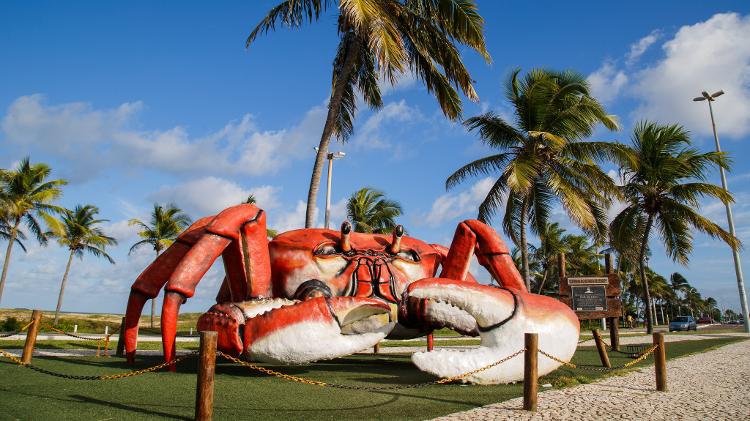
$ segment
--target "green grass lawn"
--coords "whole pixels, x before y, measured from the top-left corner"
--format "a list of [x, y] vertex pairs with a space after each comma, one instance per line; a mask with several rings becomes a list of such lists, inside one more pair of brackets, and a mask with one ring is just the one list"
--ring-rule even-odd
[[[367, 418], [390, 419], [425, 419], [522, 396], [522, 385], [466, 386], [455, 384], [391, 391], [360, 391], [333, 389], [290, 382], [256, 373], [227, 362], [220, 362], [217, 367], [214, 410], [215, 419], [358, 419]], [[193, 419], [195, 388], [195, 359], [179, 364], [177, 373], [160, 372], [116, 381], [79, 381], [56, 378], [16, 366], [7, 359], [0, 358], [0, 406], [3, 418], [12, 419], [173, 419]], [[417, 370], [411, 363], [408, 355], [357, 355], [300, 367], [274, 367], [285, 373], [323, 381], [354, 385], [386, 386], [430, 381], [434, 378]], [[47, 369], [70, 374], [91, 375], [120, 373], [132, 369], [120, 358], [37, 358], [33, 363]], [[606, 374], [578, 369], [561, 368], [540, 380], [540, 384], [550, 383], [558, 388], [588, 382]], [[668, 344], [667, 353], [669, 358], [702, 351], [739, 340], [735, 338], [719, 338], [701, 341], [687, 341]], [[598, 355], [592, 347], [580, 348], [573, 361], [578, 364], [598, 364]], [[160, 363], [160, 357], [140, 357], [137, 369]], [[619, 354], [611, 354], [612, 365], [618, 366], [632, 360]], [[644, 390], [653, 390], [654, 384], [643, 384]], [[642, 367], [652, 363], [650, 359], [638, 365]]]

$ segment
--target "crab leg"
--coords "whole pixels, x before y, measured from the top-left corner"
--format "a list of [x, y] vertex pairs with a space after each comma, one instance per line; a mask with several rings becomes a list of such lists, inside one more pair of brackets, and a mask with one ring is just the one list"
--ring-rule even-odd
[[443, 269], [439, 277], [465, 281], [467, 277], [472, 255], [475, 254], [480, 264], [485, 267], [498, 283], [507, 288], [523, 292], [527, 291], [522, 278], [516, 269], [507, 246], [494, 229], [477, 220], [467, 220], [460, 223], [457, 228], [451, 246], [443, 263]]
[[133, 363], [137, 346], [138, 332], [140, 318], [145, 303], [150, 299], [157, 297], [161, 289], [167, 282], [177, 266], [194, 244], [205, 232], [205, 227], [213, 217], [206, 217], [198, 220], [179, 236], [173, 244], [169, 247], [150, 264], [136, 280], [132, 286], [126, 310], [125, 331], [126, 353], [128, 362]]

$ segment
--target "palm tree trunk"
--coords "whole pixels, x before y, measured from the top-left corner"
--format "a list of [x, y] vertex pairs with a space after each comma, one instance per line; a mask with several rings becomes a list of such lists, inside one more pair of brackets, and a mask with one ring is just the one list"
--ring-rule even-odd
[[539, 294], [541, 294], [545, 283], [547, 279], [549, 270], [549, 265], [546, 265], [544, 270], [542, 279], [539, 286], [538, 293]]
[[71, 249], [65, 272], [63, 277], [61, 283], [57, 304], [54, 318], [53, 325], [56, 326], [58, 322], [59, 314], [61, 307], [66, 283], [69, 272], [71, 266], [74, 253], [74, 250]]
[[527, 199], [524, 199], [522, 204], [520, 220], [520, 242], [522, 262], [522, 274], [527, 290], [531, 291], [529, 275], [529, 260], [526, 233], [526, 221], [528, 209], [528, 203]]
[[[154, 317], [156, 310], [157, 301], [158, 295], [152, 299], [151, 305], [150, 324], [150, 328], [154, 329]], [[158, 258], [160, 254], [160, 250], [156, 249], [156, 256], [158, 260]]]
[[16, 239], [20, 222], [20, 218], [17, 218], [14, 225], [11, 231], [10, 236], [8, 244], [6, 251], [2, 272], [0, 279], [0, 301], [1, 303], [3, 291], [6, 280], [12, 249]]
[[328, 111], [323, 131], [318, 148], [311, 178], [307, 201], [307, 205], [305, 223], [305, 228], [311, 228], [314, 222], [314, 213], [316, 206], [316, 201], [320, 183], [324, 161], [327, 155], [331, 136], [333, 132], [334, 123], [341, 110], [344, 91], [354, 70], [355, 62], [360, 50], [360, 44], [358, 38], [353, 36], [353, 40], [347, 51], [346, 56], [341, 74], [336, 77], [329, 104]]
[[647, 280], [645, 274], [645, 254], [647, 249], [650, 230], [653, 222], [653, 215], [649, 215], [641, 244], [639, 266], [642, 283], [645, 305], [645, 313], [647, 325], [647, 334], [653, 334], [653, 324], [651, 308], [651, 299]]

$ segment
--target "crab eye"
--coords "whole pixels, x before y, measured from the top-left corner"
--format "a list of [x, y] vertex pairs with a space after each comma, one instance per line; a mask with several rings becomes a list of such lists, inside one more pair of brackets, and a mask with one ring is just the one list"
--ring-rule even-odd
[[329, 256], [338, 254], [338, 250], [332, 245], [330, 244], [326, 244], [319, 247], [315, 250], [314, 255], [321, 256]]
[[415, 251], [411, 250], [403, 250], [399, 252], [398, 251], [397, 256], [400, 258], [408, 261], [417, 262], [420, 260], [418, 255]]

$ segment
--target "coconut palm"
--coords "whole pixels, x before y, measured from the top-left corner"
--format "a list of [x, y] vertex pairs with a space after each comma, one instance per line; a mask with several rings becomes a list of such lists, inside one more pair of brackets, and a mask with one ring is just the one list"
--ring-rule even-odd
[[[12, 226], [6, 217], [0, 217], [0, 240], [10, 241], [11, 237], [12, 230]], [[16, 236], [14, 240], [17, 245], [25, 252], [27, 251], [25, 246], [22, 241], [26, 239], [25, 234], [19, 230], [16, 232]]]
[[22, 224], [32, 233], [41, 244], [47, 244], [47, 236], [40, 223], [40, 219], [46, 222], [51, 222], [54, 214], [64, 213], [64, 209], [53, 204], [62, 194], [61, 187], [68, 182], [62, 179], [48, 180], [51, 172], [50, 167], [43, 163], [31, 164], [27, 156], [13, 170], [0, 170], [0, 207], [6, 226], [8, 243], [0, 279], [0, 301], [5, 284], [11, 256], [12, 248], [19, 238], [25, 238], [24, 234], [20, 231]]
[[395, 219], [402, 214], [402, 210], [401, 205], [397, 202], [386, 198], [382, 192], [371, 188], [366, 187], [354, 192], [347, 202], [347, 215], [352, 225], [355, 232], [370, 233], [386, 233], [391, 232], [396, 225]]
[[618, 144], [606, 142], [581, 141], [591, 135], [595, 126], [600, 123], [610, 130], [617, 130], [616, 118], [606, 114], [602, 105], [590, 95], [588, 84], [583, 75], [570, 71], [560, 72], [535, 69], [519, 79], [520, 70], [514, 71], [507, 82], [506, 97], [513, 107], [515, 116], [512, 124], [493, 112], [470, 118], [463, 123], [470, 130], [477, 130], [481, 140], [490, 147], [497, 149], [498, 153], [475, 160], [454, 172], [446, 181], [446, 188], [450, 189], [467, 178], [481, 174], [499, 177], [479, 207], [478, 219], [488, 222], [505, 201], [504, 231], [522, 251], [522, 274], [528, 285], [527, 223], [537, 235], [542, 236], [555, 200], [559, 200], [569, 216], [575, 223], [598, 238], [606, 232], [606, 207], [610, 200], [607, 194], [615, 192], [613, 180], [597, 165], [596, 160], [612, 157], [618, 150]]
[[[154, 251], [157, 257], [168, 247], [172, 244], [179, 234], [187, 228], [191, 223], [191, 219], [180, 209], [173, 204], [168, 204], [164, 207], [155, 203], [148, 225], [139, 219], [131, 219], [128, 225], [140, 227], [138, 234], [141, 240], [135, 243], [130, 249], [129, 254], [142, 246], [150, 246]], [[154, 316], [156, 309], [156, 298], [153, 298], [152, 303], [150, 322], [150, 327], [154, 328]]]
[[472, 0], [363, 0], [359, 1], [301, 0], [286, 0], [270, 10], [268, 14], [249, 35], [245, 45], [250, 46], [259, 35], [275, 29], [277, 25], [295, 28], [319, 19], [330, 6], [338, 11], [337, 27], [339, 42], [333, 64], [332, 84], [327, 114], [313, 169], [308, 196], [305, 228], [311, 227], [322, 170], [330, 139], [333, 134], [343, 143], [351, 134], [357, 105], [357, 91], [366, 105], [374, 109], [383, 106], [379, 78], [393, 85], [404, 72], [412, 72], [436, 98], [444, 114], [451, 119], [458, 119], [461, 114], [461, 100], [454, 86], [459, 88], [469, 99], [476, 101], [478, 97], [472, 85], [472, 79], [462, 60], [457, 44], [466, 46], [478, 52], [489, 62], [490, 58], [485, 46], [483, 31], [483, 21]]
[[74, 255], [83, 260], [84, 253], [88, 253], [96, 257], [101, 257], [114, 264], [114, 260], [106, 253], [105, 247], [118, 244], [115, 239], [106, 235], [98, 225], [108, 220], [96, 219], [99, 209], [92, 205], [77, 205], [73, 210], [63, 214], [61, 220], [50, 227], [51, 235], [57, 238], [59, 244], [68, 248], [69, 256], [64, 274], [62, 279], [53, 324], [57, 325], [65, 288]]
[[[701, 198], [716, 198], [724, 203], [733, 202], [732, 196], [722, 188], [704, 181], [711, 166], [715, 164], [723, 168], [729, 168], [729, 160], [725, 154], [720, 152], [701, 153], [696, 149], [690, 147], [690, 139], [686, 130], [678, 125], [664, 125], [648, 122], [641, 122], [635, 127], [628, 153], [621, 155], [620, 164], [626, 182], [620, 188], [627, 204], [626, 208], [616, 216], [611, 225], [612, 235], [633, 246], [639, 245], [639, 271], [643, 284], [642, 292], [647, 309], [652, 304], [645, 272], [645, 258], [652, 228], [656, 227], [669, 257], [682, 264], [688, 263], [693, 241], [691, 227], [712, 237], [721, 239], [735, 249], [740, 242], [717, 224], [697, 213]], [[648, 334], [653, 332], [653, 322], [650, 312], [646, 312]]]

